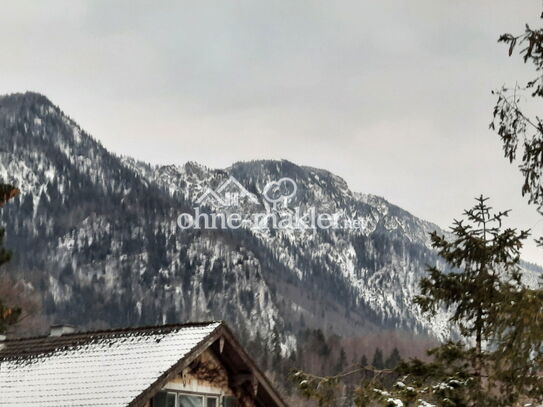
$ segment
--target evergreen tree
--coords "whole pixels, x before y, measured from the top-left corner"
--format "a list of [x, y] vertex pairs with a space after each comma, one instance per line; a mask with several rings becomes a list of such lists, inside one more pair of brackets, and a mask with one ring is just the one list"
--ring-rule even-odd
[[343, 347], [342, 347], [340, 351], [340, 353], [338, 361], [335, 369], [336, 373], [342, 373], [345, 368], [347, 364], [347, 359], [345, 351]]
[[386, 359], [385, 364], [385, 368], [389, 369], [393, 369], [397, 367], [400, 363], [402, 359], [401, 358], [399, 350], [395, 347], [392, 351], [388, 358]]
[[[21, 309], [7, 306], [0, 300], [0, 334], [5, 333], [8, 327], [16, 323], [21, 313]], [[19, 191], [11, 185], [5, 184], [0, 184], [0, 207], [2, 207], [8, 200], [13, 198], [18, 195]], [[3, 247], [3, 241], [5, 234], [5, 230], [0, 227], [0, 267], [11, 259], [11, 252], [7, 250]]]
[[279, 332], [276, 325], [273, 329], [272, 335], [271, 346], [272, 356], [271, 360], [274, 367], [279, 365], [282, 357], [281, 352], [281, 340]]
[[420, 282], [421, 294], [415, 301], [421, 308], [423, 312], [434, 314], [441, 305], [452, 311], [451, 321], [459, 327], [462, 335], [475, 340], [474, 365], [478, 373], [482, 375], [483, 342], [489, 340], [495, 335], [496, 323], [500, 308], [510, 290], [521, 287], [520, 272], [518, 267], [519, 253], [522, 243], [529, 235], [528, 231], [518, 232], [514, 229], [509, 228], [502, 231], [501, 226], [504, 218], [508, 215], [508, 211], [495, 213], [486, 203], [488, 198], [477, 198], [477, 203], [472, 209], [465, 211], [466, 220], [455, 220], [451, 230], [455, 240], [450, 241], [435, 232], [431, 234], [432, 245], [454, 270], [450, 272], [433, 267], [429, 268], [429, 276]]
[[363, 355], [360, 360], [359, 365], [360, 363], [360, 367], [364, 368], [368, 366], [368, 360], [366, 356], [364, 355]]
[[444, 270], [434, 266], [428, 270], [429, 276], [420, 282], [421, 294], [415, 301], [424, 312], [433, 314], [443, 306], [451, 312], [450, 322], [459, 328], [461, 335], [466, 339], [461, 343], [449, 342], [431, 351], [432, 363], [426, 363], [416, 360], [401, 365], [398, 371], [414, 378], [414, 387], [432, 389], [432, 400], [443, 406], [453, 400], [455, 406], [512, 406], [525, 401], [526, 389], [516, 385], [512, 377], [503, 374], [502, 366], [511, 366], [511, 356], [498, 351], [504, 338], [516, 334], [518, 327], [504, 318], [518, 294], [524, 290], [519, 265], [519, 253], [523, 242], [529, 235], [528, 231], [520, 231], [510, 228], [502, 228], [502, 223], [508, 212], [494, 212], [487, 204], [487, 199], [481, 196], [474, 207], [464, 213], [466, 219], [454, 221], [451, 240], [436, 233], [431, 234], [432, 245], [446, 261], [450, 268]]
[[372, 367], [379, 370], [385, 368], [383, 351], [379, 348], [376, 348], [372, 361]]

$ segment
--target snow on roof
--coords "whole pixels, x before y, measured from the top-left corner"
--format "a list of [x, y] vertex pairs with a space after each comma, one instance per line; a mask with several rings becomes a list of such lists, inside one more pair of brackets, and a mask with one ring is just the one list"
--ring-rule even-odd
[[217, 322], [130, 329], [64, 335], [59, 337], [46, 337], [3, 341], [4, 348], [0, 350], [0, 407], [17, 406], [53, 407], [66, 406], [100, 406], [117, 407], [126, 406], [160, 378], [164, 373], [192, 351], [212, 334], [222, 323]]

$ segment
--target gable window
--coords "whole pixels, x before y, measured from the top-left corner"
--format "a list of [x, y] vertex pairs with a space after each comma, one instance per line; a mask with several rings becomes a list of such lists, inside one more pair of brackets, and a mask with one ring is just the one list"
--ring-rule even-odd
[[179, 407], [204, 407], [204, 396], [179, 394]]
[[[219, 407], [219, 397], [211, 395], [191, 394], [161, 391], [152, 398], [151, 407]], [[233, 404], [227, 404], [228, 407], [236, 405]]]

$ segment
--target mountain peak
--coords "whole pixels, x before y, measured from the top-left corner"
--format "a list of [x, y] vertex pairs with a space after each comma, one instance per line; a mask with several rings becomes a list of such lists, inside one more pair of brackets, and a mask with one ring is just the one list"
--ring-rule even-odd
[[19, 119], [24, 117], [28, 118], [33, 117], [32, 121], [47, 114], [62, 114], [62, 111], [56, 106], [45, 96], [39, 93], [27, 91], [23, 93], [15, 93], [4, 95], [0, 95], [0, 117], [9, 118], [13, 118], [18, 117]]
[[37, 92], [29, 91], [21, 93], [14, 93], [0, 96], [0, 106], [7, 104], [15, 104], [19, 105], [26, 104], [34, 104], [49, 105], [54, 106], [52, 102], [44, 95]]
[[195, 161], [187, 161], [186, 163], [182, 165], [182, 169], [185, 173], [189, 175], [196, 174], [202, 174], [210, 170], [209, 168]]

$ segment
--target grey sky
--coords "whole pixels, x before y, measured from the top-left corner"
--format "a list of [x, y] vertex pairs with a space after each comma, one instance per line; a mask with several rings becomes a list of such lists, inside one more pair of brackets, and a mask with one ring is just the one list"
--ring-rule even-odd
[[[254, 1], [50, 1], [46, 2], [1, 0], [0, 21], [0, 93], [34, 90], [45, 94], [111, 150], [155, 163], [183, 163], [191, 159], [214, 167], [224, 167], [239, 159], [284, 158], [302, 164], [325, 168], [345, 178], [353, 190], [381, 195], [419, 216], [445, 226], [481, 193], [491, 196], [497, 208], [513, 208], [512, 223], [520, 227], [533, 227], [535, 234], [543, 235], [543, 219], [520, 197], [521, 177], [503, 158], [497, 137], [488, 130], [493, 101], [490, 90], [525, 76], [530, 71], [517, 59], [507, 59], [505, 48], [495, 43], [500, 32], [520, 31], [526, 21], [539, 25], [540, 0], [490, 0]], [[525, 251], [526, 258], [543, 263], [543, 252], [532, 244]]]

